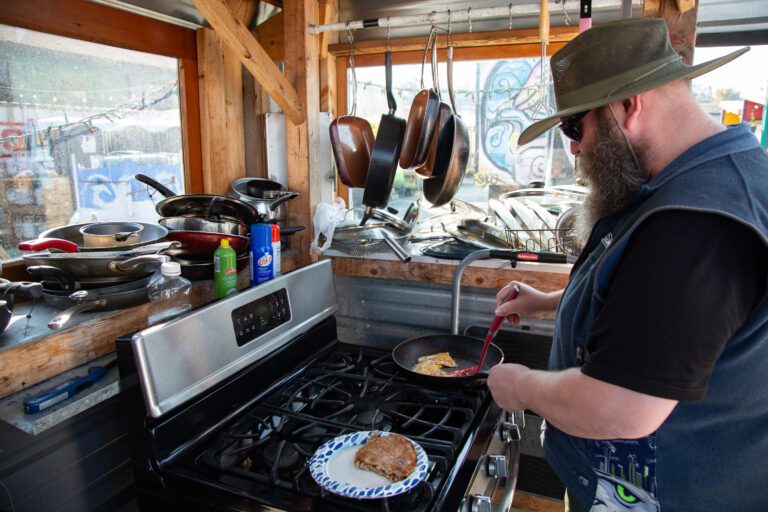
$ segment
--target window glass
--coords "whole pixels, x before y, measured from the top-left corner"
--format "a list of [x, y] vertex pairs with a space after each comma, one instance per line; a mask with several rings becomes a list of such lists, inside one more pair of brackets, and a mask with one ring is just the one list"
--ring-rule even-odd
[[[726, 125], [741, 123], [747, 123], [766, 149], [766, 141], [764, 108], [768, 93], [766, 89], [768, 82], [768, 69], [765, 65], [768, 60], [768, 45], [752, 46], [748, 52], [735, 60], [717, 69], [693, 79], [692, 89], [701, 106], [716, 120]], [[707, 47], [694, 50], [694, 63], [699, 64], [720, 57], [738, 49], [740, 47]]]
[[0, 259], [18, 256], [18, 242], [37, 237], [44, 230], [69, 224], [111, 220], [155, 222], [158, 218], [145, 186], [132, 178], [137, 173], [143, 173], [165, 184], [178, 193], [184, 192], [184, 181], [178, 89], [178, 69], [176, 59], [122, 49], [0, 25]]
[[[550, 130], [524, 147], [517, 147], [517, 140], [522, 131], [534, 121], [554, 112], [554, 98], [549, 78], [548, 61], [543, 61], [547, 80], [541, 84], [541, 58], [514, 59], [455, 62], [453, 71], [456, 106], [469, 131], [470, 155], [467, 170], [460, 189], [455, 197], [486, 209], [488, 199], [510, 190], [531, 185], [566, 185], [574, 183], [572, 158], [567, 140], [559, 130]], [[356, 68], [357, 84], [357, 115], [368, 120], [376, 133], [381, 114], [388, 110], [384, 90], [384, 67]], [[420, 89], [421, 64], [393, 66], [393, 91], [398, 104], [397, 116], [407, 119], [409, 107]], [[422, 180], [415, 172], [398, 169], [389, 205], [401, 212], [422, 195]], [[446, 66], [441, 62], [439, 79], [444, 100], [448, 102]], [[361, 206], [363, 190], [355, 188], [351, 194], [351, 206]], [[428, 63], [424, 78], [427, 88], [433, 85]], [[350, 107], [352, 100], [351, 83], [348, 92]]]

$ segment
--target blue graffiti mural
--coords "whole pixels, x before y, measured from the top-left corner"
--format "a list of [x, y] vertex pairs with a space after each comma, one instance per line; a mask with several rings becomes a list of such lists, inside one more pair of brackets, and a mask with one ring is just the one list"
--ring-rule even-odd
[[497, 62], [488, 75], [483, 88], [486, 93], [482, 95], [480, 112], [481, 146], [486, 157], [499, 170], [507, 174], [514, 182], [523, 183], [543, 179], [545, 172], [545, 160], [541, 145], [534, 144], [521, 148], [517, 148], [517, 140], [524, 129], [532, 123], [534, 117], [540, 114], [542, 102], [547, 99], [540, 87], [541, 59], [516, 59]]

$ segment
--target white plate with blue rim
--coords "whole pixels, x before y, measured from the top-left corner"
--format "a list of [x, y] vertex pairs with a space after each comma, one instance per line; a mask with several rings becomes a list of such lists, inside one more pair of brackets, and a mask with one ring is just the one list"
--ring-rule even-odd
[[[354, 457], [359, 448], [369, 440], [373, 431], [360, 431], [339, 436], [325, 443], [318, 448], [309, 462], [310, 474], [321, 487], [335, 494], [347, 497], [361, 499], [381, 499], [405, 493], [413, 488], [426, 477], [428, 469], [428, 458], [422, 447], [406, 437], [413, 445], [417, 454], [416, 468], [403, 480], [395, 482], [370, 471], [358, 469], [354, 463]], [[383, 437], [391, 434], [388, 432], [377, 432]]]

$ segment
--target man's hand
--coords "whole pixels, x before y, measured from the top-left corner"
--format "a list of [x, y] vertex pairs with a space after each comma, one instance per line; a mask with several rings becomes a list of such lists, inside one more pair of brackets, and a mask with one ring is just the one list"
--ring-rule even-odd
[[[563, 290], [549, 293], [544, 292], [518, 281], [512, 281], [498, 292], [496, 298], [496, 302], [497, 308], [494, 313], [498, 316], [504, 316], [512, 324], [519, 326], [521, 321], [521, 316], [530, 316], [542, 313], [553, 312], [556, 308]], [[510, 292], [515, 285], [519, 286], [520, 292], [515, 300], [504, 303], [504, 299], [508, 296]]]
[[531, 370], [523, 365], [515, 364], [500, 364], [491, 368], [487, 382], [487, 384], [497, 404], [504, 409], [509, 411], [522, 410], [528, 408], [523, 401], [523, 396], [519, 393], [523, 389], [517, 385], [519, 378], [525, 373]]

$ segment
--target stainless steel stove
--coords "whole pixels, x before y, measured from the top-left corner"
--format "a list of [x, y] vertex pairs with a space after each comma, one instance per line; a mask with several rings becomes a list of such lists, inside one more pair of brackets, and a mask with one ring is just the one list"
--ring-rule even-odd
[[[522, 414], [504, 414], [493, 402], [486, 386], [436, 391], [411, 382], [399, 373], [387, 349], [338, 342], [334, 314], [337, 309], [330, 262], [326, 261], [303, 268], [162, 325], [117, 340], [122, 392], [126, 404], [139, 503], [142, 510], [159, 510], [174, 506], [204, 510], [398, 510], [421, 511], [446, 510], [507, 510], [511, 502], [516, 476]], [[430, 468], [426, 479], [406, 493], [385, 499], [361, 500], [337, 496], [316, 485], [306, 463], [320, 445], [337, 436], [362, 429], [397, 432], [417, 442], [427, 453]]]

